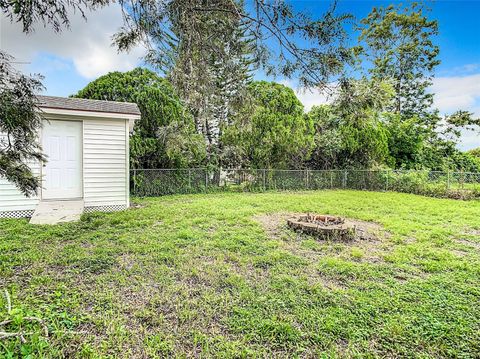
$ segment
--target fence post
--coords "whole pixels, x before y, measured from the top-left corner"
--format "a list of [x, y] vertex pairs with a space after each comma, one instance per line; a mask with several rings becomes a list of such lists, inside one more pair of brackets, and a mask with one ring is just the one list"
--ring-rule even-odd
[[333, 173], [330, 169], [330, 188], [333, 189]]
[[344, 172], [343, 181], [343, 188], [346, 188], [347, 182], [347, 171], [345, 168]]
[[263, 169], [263, 186], [265, 192], [266, 190], [266, 169]]
[[386, 174], [386, 182], [385, 191], [388, 191], [389, 179], [389, 170], [385, 170]]
[[207, 193], [208, 189], [208, 171], [209, 170], [205, 169], [205, 190]]
[[133, 169], [133, 194], [136, 195], [136, 169]]
[[447, 170], [447, 190], [451, 189], [450, 188], [450, 170]]
[[309, 171], [307, 168], [305, 171], [305, 176], [306, 180], [305, 181], [307, 191], [309, 188]]
[[188, 188], [190, 192], [191, 189], [191, 169], [188, 169]]

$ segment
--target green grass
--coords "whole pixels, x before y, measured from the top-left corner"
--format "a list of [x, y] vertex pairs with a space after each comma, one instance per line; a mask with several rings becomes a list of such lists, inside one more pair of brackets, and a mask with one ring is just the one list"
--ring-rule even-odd
[[[116, 213], [84, 215], [81, 222], [54, 226], [31, 226], [24, 220], [0, 220], [0, 286], [10, 292], [12, 310], [7, 313], [5, 297], [0, 293], [0, 320], [11, 319], [0, 331], [27, 331], [24, 344], [19, 338], [0, 339], [0, 357], [58, 358], [63, 357], [95, 358], [190, 357], [455, 357], [480, 357], [480, 201], [469, 202], [429, 198], [406, 194], [351, 191], [321, 191], [317, 192], [246, 194], [236, 193], [173, 196], [135, 201], [144, 207]], [[340, 215], [381, 224], [389, 234], [376, 241], [347, 243], [324, 242], [292, 233], [285, 227], [265, 229], [259, 218], [289, 212], [313, 212]], [[46, 339], [38, 322], [25, 320], [30, 315], [44, 320], [50, 331]]]

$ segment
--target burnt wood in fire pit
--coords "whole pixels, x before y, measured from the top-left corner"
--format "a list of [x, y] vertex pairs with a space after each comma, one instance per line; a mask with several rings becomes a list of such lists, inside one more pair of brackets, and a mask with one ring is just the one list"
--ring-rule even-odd
[[320, 239], [341, 240], [351, 240], [355, 238], [355, 226], [345, 221], [344, 218], [326, 215], [318, 215], [306, 214], [293, 218], [287, 219], [287, 225], [294, 230], [303, 233], [314, 236]]

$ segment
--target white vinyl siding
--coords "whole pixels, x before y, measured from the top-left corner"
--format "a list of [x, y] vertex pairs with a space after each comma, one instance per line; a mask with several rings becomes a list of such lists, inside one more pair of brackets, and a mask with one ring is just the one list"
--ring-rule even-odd
[[119, 205], [127, 205], [127, 141], [126, 120], [99, 120], [84, 120], [83, 151], [84, 199], [85, 207], [93, 207]]
[[[5, 179], [0, 177], [0, 212], [21, 211], [34, 210], [40, 199], [36, 195], [28, 198], [23, 195], [16, 187], [13, 183], [9, 182]], [[30, 166], [34, 175], [39, 176], [40, 174], [40, 164], [37, 162], [33, 162]]]
[[[125, 119], [107, 118], [77, 118], [73, 117], [70, 119], [83, 121], [83, 163], [82, 167], [83, 183], [83, 195], [85, 208], [89, 210], [114, 210], [126, 208], [129, 204], [128, 159], [129, 121]], [[11, 183], [0, 177], [0, 218], [5, 217], [6, 213], [19, 213], [23, 211], [34, 211], [41, 197], [40, 190], [38, 196], [27, 198]], [[35, 163], [31, 165], [34, 174], [40, 176], [42, 169], [41, 163]], [[59, 119], [68, 121], [70, 118], [66, 116]]]

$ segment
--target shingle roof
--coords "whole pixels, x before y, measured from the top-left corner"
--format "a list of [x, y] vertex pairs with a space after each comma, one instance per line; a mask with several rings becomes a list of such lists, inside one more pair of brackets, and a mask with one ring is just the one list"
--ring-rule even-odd
[[66, 109], [70, 110], [87, 111], [124, 114], [141, 115], [137, 105], [134, 103], [97, 100], [74, 98], [70, 98], [51, 96], [42, 96], [40, 95], [36, 97], [39, 101], [39, 107], [46, 108]]

